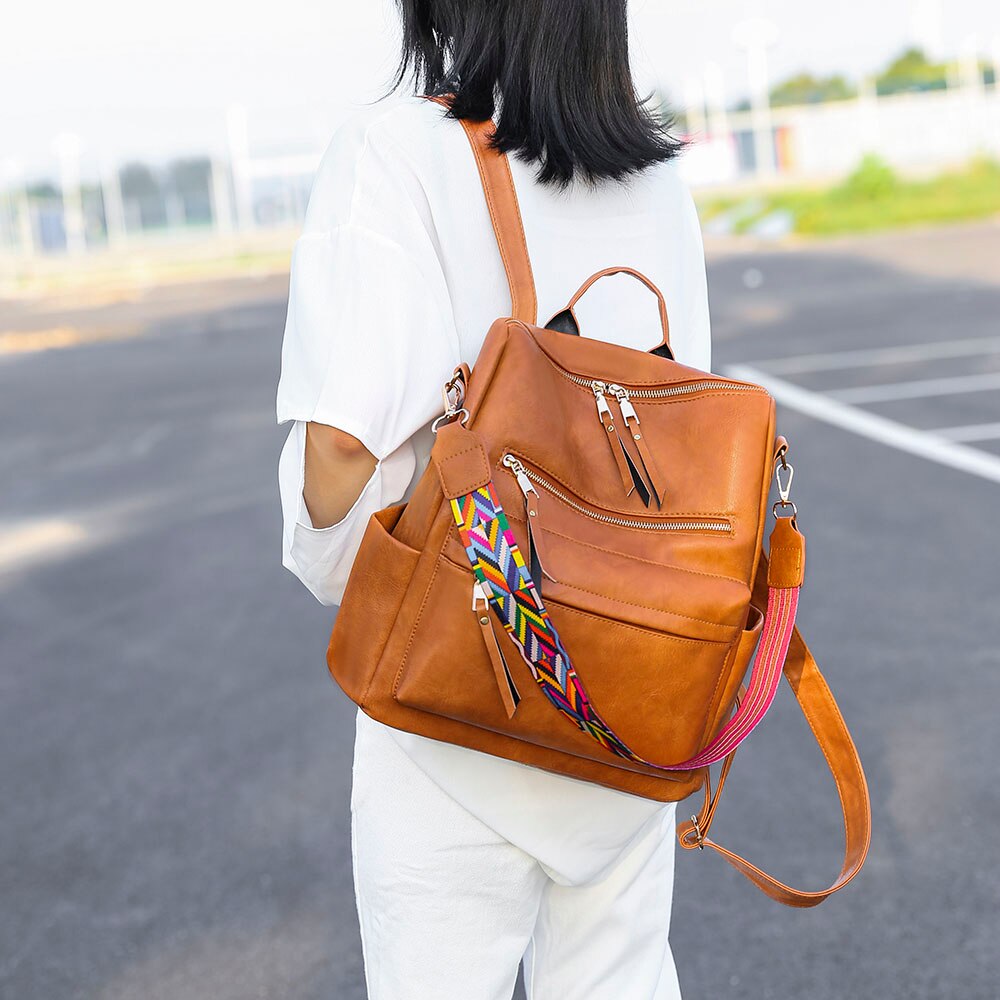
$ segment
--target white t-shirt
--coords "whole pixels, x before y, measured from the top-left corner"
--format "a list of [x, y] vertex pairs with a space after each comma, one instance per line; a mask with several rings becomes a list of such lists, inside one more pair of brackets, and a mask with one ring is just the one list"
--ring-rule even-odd
[[[294, 421], [278, 465], [283, 518], [282, 561], [324, 605], [338, 604], [371, 513], [408, 497], [428, 461], [432, 438], [428, 425], [441, 411], [441, 387], [461, 361], [473, 364], [492, 320], [510, 313], [509, 291], [469, 142], [461, 126], [430, 101], [412, 98], [379, 104], [349, 119], [333, 136], [315, 177], [302, 233], [294, 246], [277, 397], [277, 422]], [[561, 310], [588, 275], [612, 265], [632, 265], [661, 288], [669, 310], [671, 343], [678, 362], [708, 371], [710, 367], [710, 329], [703, 244], [695, 205], [673, 162], [657, 166], [624, 183], [589, 187], [580, 182], [563, 191], [537, 183], [532, 166], [510, 158], [537, 289], [539, 323]], [[664, 804], [386, 727], [359, 712], [358, 725], [372, 727], [370, 746], [394, 739], [440, 787], [507, 839], [536, 856], [560, 882], [581, 882], [600, 874]], [[314, 529], [302, 498], [305, 425], [309, 420], [335, 426], [359, 438], [379, 460], [371, 478], [348, 514], [336, 526]], [[637, 281], [617, 275], [598, 282], [576, 308], [583, 336], [597, 336], [631, 348], [648, 349], [661, 341], [656, 301]]]

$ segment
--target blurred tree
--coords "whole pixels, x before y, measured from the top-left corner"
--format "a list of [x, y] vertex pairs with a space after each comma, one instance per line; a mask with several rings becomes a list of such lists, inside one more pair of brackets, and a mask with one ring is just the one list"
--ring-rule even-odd
[[172, 191], [179, 197], [183, 206], [184, 220], [188, 223], [207, 223], [211, 221], [211, 163], [208, 157], [174, 159], [167, 167], [166, 175]]
[[876, 93], [882, 96], [896, 93], [942, 89], [947, 87], [948, 68], [947, 63], [931, 63], [924, 52], [920, 48], [912, 47], [902, 53], [881, 73], [876, 78]]
[[159, 180], [145, 163], [134, 161], [124, 165], [119, 171], [121, 194], [126, 213], [126, 218], [131, 225], [137, 223], [142, 228], [165, 225], [166, 217], [163, 194]]
[[26, 190], [29, 197], [42, 199], [47, 198], [61, 198], [60, 189], [52, 182], [47, 180], [28, 185]]
[[898, 190], [900, 182], [898, 176], [886, 162], [875, 154], [866, 154], [855, 170], [830, 192], [832, 198], [841, 200], [870, 202], [888, 197]]
[[826, 77], [816, 77], [806, 72], [801, 72], [780, 83], [771, 90], [771, 106], [785, 106], [827, 102], [848, 99], [856, 96], [856, 88], [848, 82], [844, 76], [839, 74]]

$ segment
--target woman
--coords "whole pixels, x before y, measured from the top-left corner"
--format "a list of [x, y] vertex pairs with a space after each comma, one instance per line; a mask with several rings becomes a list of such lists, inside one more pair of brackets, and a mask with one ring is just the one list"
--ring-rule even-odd
[[[277, 406], [277, 421], [294, 421], [280, 460], [284, 563], [323, 604], [338, 604], [369, 515], [408, 496], [429, 459], [431, 420], [440, 413], [440, 387], [459, 362], [473, 364], [490, 321], [511, 311], [508, 288], [473, 158], [458, 118], [495, 119], [499, 146], [510, 154], [543, 318], [561, 309], [584, 277], [613, 264], [629, 264], [651, 277], [667, 297], [676, 360], [708, 371], [710, 336], [704, 257], [696, 210], [674, 164], [681, 147], [636, 100], [628, 61], [625, 0], [519, 0], [400, 0], [404, 29], [400, 82], [413, 70], [421, 93], [454, 94], [453, 116], [419, 96], [369, 109], [339, 129], [322, 159], [293, 259]], [[527, 995], [534, 1000], [666, 1000], [680, 996], [668, 938], [672, 890], [674, 807], [385, 727], [358, 711], [351, 806], [355, 883], [369, 996], [374, 1000], [509, 1000], [522, 957]], [[615, 281], [582, 303], [584, 329], [611, 331], [619, 344], [644, 349], [661, 339], [656, 312], [645, 290]]]

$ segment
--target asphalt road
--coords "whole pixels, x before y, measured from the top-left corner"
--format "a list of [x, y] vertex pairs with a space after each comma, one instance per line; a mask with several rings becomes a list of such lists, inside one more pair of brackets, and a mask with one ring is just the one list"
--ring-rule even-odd
[[[275, 462], [285, 431], [273, 423], [273, 400], [287, 281], [282, 277], [170, 289], [69, 315], [0, 303], [0, 325], [25, 331], [67, 325], [114, 339], [0, 356], [0, 538], [0, 997], [11, 1000], [248, 1000], [362, 1000], [365, 993], [351, 883], [348, 804], [354, 710], [326, 676], [323, 655], [331, 617], [280, 565]], [[810, 566], [799, 619], [857, 737], [874, 796], [875, 830], [869, 865], [856, 883], [813, 912], [779, 908], [708, 853], [679, 856], [672, 944], [688, 1000], [996, 999], [1000, 974], [1000, 791], [997, 517], [999, 485], [782, 407], [780, 427], [793, 444], [800, 523], [808, 534]], [[726, 252], [710, 260], [716, 371], [732, 363], [1000, 336], [1000, 226], [829, 243], [806, 251]], [[772, 716], [740, 752], [713, 835], [794, 883], [816, 888], [836, 874], [841, 835], [834, 788], [789, 694], [783, 690]], [[782, 375], [821, 396], [855, 386], [998, 372], [1000, 349], [935, 360], [891, 360]], [[863, 406], [908, 426], [924, 429], [1000, 422], [1000, 392], [981, 389]], [[1000, 455], [1000, 436], [969, 446]]]

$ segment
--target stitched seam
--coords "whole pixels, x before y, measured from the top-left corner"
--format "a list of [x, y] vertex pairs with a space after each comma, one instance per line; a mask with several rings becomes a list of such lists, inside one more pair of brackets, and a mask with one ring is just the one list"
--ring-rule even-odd
[[533, 315], [533, 321], [537, 321], [537, 293], [535, 286], [532, 267], [526, 241], [526, 236], [512, 173], [510, 169], [509, 161], [504, 157], [501, 161], [506, 177], [509, 181], [513, 197], [513, 206], [518, 225], [518, 234], [524, 254], [523, 260], [527, 268], [527, 277], [531, 295], [530, 300], [530, 311]]
[[[614, 508], [603, 507], [600, 502], [581, 492], [576, 487], [566, 484], [560, 475], [544, 464], [533, 457], [523, 456], [527, 461], [547, 473], [575, 497], [597, 508], [601, 511], [625, 517], [646, 518], [653, 524], [658, 520], [665, 520], [676, 517], [710, 518], [731, 519], [736, 516], [734, 511], [682, 511], [672, 512], [660, 519], [638, 512], [624, 511]], [[494, 469], [498, 472], [504, 468], [501, 460], [494, 464]], [[513, 446], [505, 444], [501, 450], [505, 454], [512, 450]], [[736, 532], [731, 525], [730, 532], [731, 538]]]
[[484, 193], [488, 206], [490, 218], [494, 228], [496, 239], [507, 279], [512, 303], [512, 311], [517, 311], [517, 296], [515, 282], [506, 249], [502, 227], [499, 223], [499, 215], [491, 188], [487, 167], [479, 147], [479, 141], [472, 128], [464, 119], [462, 125], [469, 137]]
[[[838, 776], [826, 744], [817, 732], [816, 721], [817, 716], [811, 710], [807, 710], [804, 704], [797, 698], [801, 709], [825, 758], [838, 790], [838, 794], [842, 803], [846, 801], [843, 791], [842, 782]], [[836, 702], [818, 669], [814, 668], [822, 683], [820, 693], [828, 708], [841, 729], [846, 732], [847, 728]], [[848, 740], [851, 744], [852, 752], [851, 757], [858, 770], [860, 770], [860, 761], [848, 733]], [[844, 818], [845, 839], [850, 836], [850, 825], [845, 809]], [[793, 688], [797, 697], [799, 691]]]
[[[613, 620], [611, 621], [615, 626], [645, 635], [652, 634], [660, 638], [672, 641], [701, 647], [705, 645], [726, 646], [727, 640], [696, 639], [680, 636], [664, 630]], [[552, 598], [547, 598], [546, 606], [557, 607], [564, 611], [580, 615], [608, 624], [609, 619], [605, 616], [577, 608]]]
[[[610, 552], [625, 558], [651, 566], [668, 568], [682, 573], [746, 585], [746, 581], [736, 578], [723, 575], [694, 570], [672, 564], [650, 560], [614, 549], [605, 549], [593, 544], [563, 533], [540, 524], [536, 528], [548, 534], [554, 535], [602, 553]], [[508, 518], [522, 523], [526, 523], [526, 518], [506, 511]]]
[[728, 679], [735, 664], [738, 648], [742, 638], [742, 633], [733, 641], [730, 651], [719, 673], [709, 704], [709, 708], [702, 731], [698, 750], [694, 752], [699, 755], [707, 744], [709, 727], [718, 714], [719, 707], [717, 701], [724, 678]]
[[[704, 389], [676, 396], [668, 396], [657, 398], [632, 398], [632, 402], [642, 405], [655, 405], [688, 402], [694, 399], [699, 399], [705, 395], [720, 396], [730, 396], [737, 395], [742, 397], [767, 394], [762, 390], [758, 392], [754, 390]], [[679, 380], [675, 382], [665, 381], [640, 381], [630, 380], [628, 384], [629, 388], [656, 388], [675, 385], [681, 387], [691, 382], [712, 380], [721, 381], [731, 381], [722, 376], [706, 371], [702, 379]], [[552, 358], [536, 340], [540, 352], [546, 360], [557, 372], [562, 371], [578, 374], [565, 368]], [[590, 394], [591, 390], [570, 380], [570, 385], [583, 393]]]
[[[673, 616], [700, 623], [723, 628], [735, 628], [735, 626], [720, 622], [703, 619], [677, 612], [615, 598], [572, 584], [560, 581], [558, 585], [574, 590], [592, 595], [621, 605]], [[725, 644], [734, 640], [718, 639], [687, 639], [684, 641], [705, 642], [712, 642], [718, 644]]]
[[450, 528], [445, 537], [436, 559], [434, 567], [418, 612], [413, 624], [403, 655], [392, 686], [392, 693], [395, 698], [413, 643], [441, 563], [441, 558], [444, 548], [451, 536]]
[[442, 460], [437, 465], [442, 485], [447, 493], [454, 492], [458, 495], [466, 493], [484, 484], [477, 480], [467, 487], [456, 488], [452, 490], [447, 484], [443, 466], [447, 463], [471, 452], [478, 450], [482, 457], [486, 467], [487, 475], [489, 475], [489, 465], [488, 456], [480, 441], [471, 446]]

